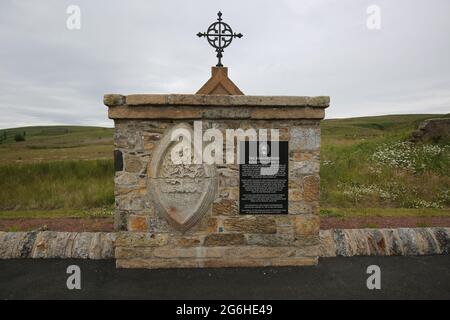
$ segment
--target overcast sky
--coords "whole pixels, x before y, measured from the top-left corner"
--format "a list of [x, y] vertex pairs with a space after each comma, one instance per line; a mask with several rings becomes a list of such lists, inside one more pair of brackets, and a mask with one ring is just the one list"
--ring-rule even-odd
[[[237, 39], [225, 50], [223, 62], [229, 69], [230, 77], [246, 95], [331, 95], [331, 106], [327, 110], [327, 118], [404, 113], [450, 113], [450, 0], [444, 0], [250, 0], [192, 0], [136, 0], [124, 1], [102, 0], [2, 0], [0, 12], [0, 129], [18, 126], [64, 124], [113, 126], [107, 118], [107, 109], [102, 102], [104, 93], [195, 93], [210, 76], [210, 67], [216, 63], [215, 53], [205, 40], [196, 37], [196, 32], [203, 31], [216, 19], [217, 10], [222, 10], [224, 20], [236, 31], [244, 34], [243, 39]], [[68, 5], [78, 5], [81, 10], [81, 30], [69, 30], [66, 26]], [[377, 5], [381, 10], [381, 30], [369, 30], [366, 25], [368, 5]]]

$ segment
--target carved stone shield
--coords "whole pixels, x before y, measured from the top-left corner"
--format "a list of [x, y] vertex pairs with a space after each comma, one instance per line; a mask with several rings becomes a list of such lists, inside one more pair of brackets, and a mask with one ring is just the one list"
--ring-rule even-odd
[[[174, 164], [171, 153], [173, 149], [180, 141], [172, 141], [172, 133], [178, 129], [188, 130], [193, 141], [193, 131], [190, 125], [183, 123], [171, 128], [162, 138], [159, 144], [155, 149], [153, 155], [150, 170], [150, 187], [154, 203], [159, 214], [167, 220], [173, 227], [182, 232], [186, 231], [194, 226], [208, 211], [214, 199], [217, 188], [217, 183], [216, 170], [214, 165], [201, 164], [194, 164], [193, 161], [189, 164]], [[195, 151], [191, 141], [191, 156]]]

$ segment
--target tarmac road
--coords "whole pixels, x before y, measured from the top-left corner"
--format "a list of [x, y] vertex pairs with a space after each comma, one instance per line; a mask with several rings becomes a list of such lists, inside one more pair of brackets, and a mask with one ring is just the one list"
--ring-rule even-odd
[[[63, 260], [0, 260], [0, 299], [383, 299], [450, 299], [450, 256], [407, 257], [363, 257], [322, 259], [317, 267], [261, 268], [195, 269], [150, 270], [115, 270], [115, 261]], [[81, 269], [81, 290], [68, 290], [66, 284], [68, 275], [65, 271], [69, 265], [78, 265]], [[381, 290], [367, 290], [366, 281], [369, 276], [366, 272], [369, 265], [378, 265], [381, 269]]]

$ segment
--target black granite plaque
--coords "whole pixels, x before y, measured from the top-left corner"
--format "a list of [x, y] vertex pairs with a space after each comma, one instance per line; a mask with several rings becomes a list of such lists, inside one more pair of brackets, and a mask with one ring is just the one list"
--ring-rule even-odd
[[[240, 185], [240, 198], [239, 202], [240, 214], [288, 214], [288, 141], [282, 141], [278, 142], [279, 151], [277, 158], [273, 153], [273, 147], [274, 142], [252, 142], [246, 141], [241, 143], [241, 164], [239, 165]], [[251, 154], [257, 154], [257, 158], [250, 158], [250, 152], [251, 148], [256, 151]], [[268, 158], [272, 160], [268, 164]]]

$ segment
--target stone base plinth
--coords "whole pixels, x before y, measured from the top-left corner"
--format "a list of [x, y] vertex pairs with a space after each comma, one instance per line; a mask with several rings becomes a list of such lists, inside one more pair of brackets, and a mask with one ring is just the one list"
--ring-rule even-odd
[[222, 267], [257, 267], [280, 266], [294, 266], [313, 265], [317, 264], [319, 252], [319, 237], [312, 234], [295, 235], [293, 227], [290, 234], [275, 234], [213, 233], [203, 235], [197, 234], [192, 234], [188, 236], [168, 234], [161, 234], [122, 232], [117, 237], [115, 253], [117, 268], [194, 268], [203, 267], [207, 268]]
[[116, 267], [119, 269], [148, 269], [193, 268], [215, 268], [248, 267], [277, 267], [300, 266], [312, 266], [317, 265], [318, 261], [317, 257], [313, 258], [301, 258], [257, 259], [229, 259], [225, 260], [221, 259], [174, 259], [170, 260], [164, 259], [139, 258], [127, 259], [116, 259]]

